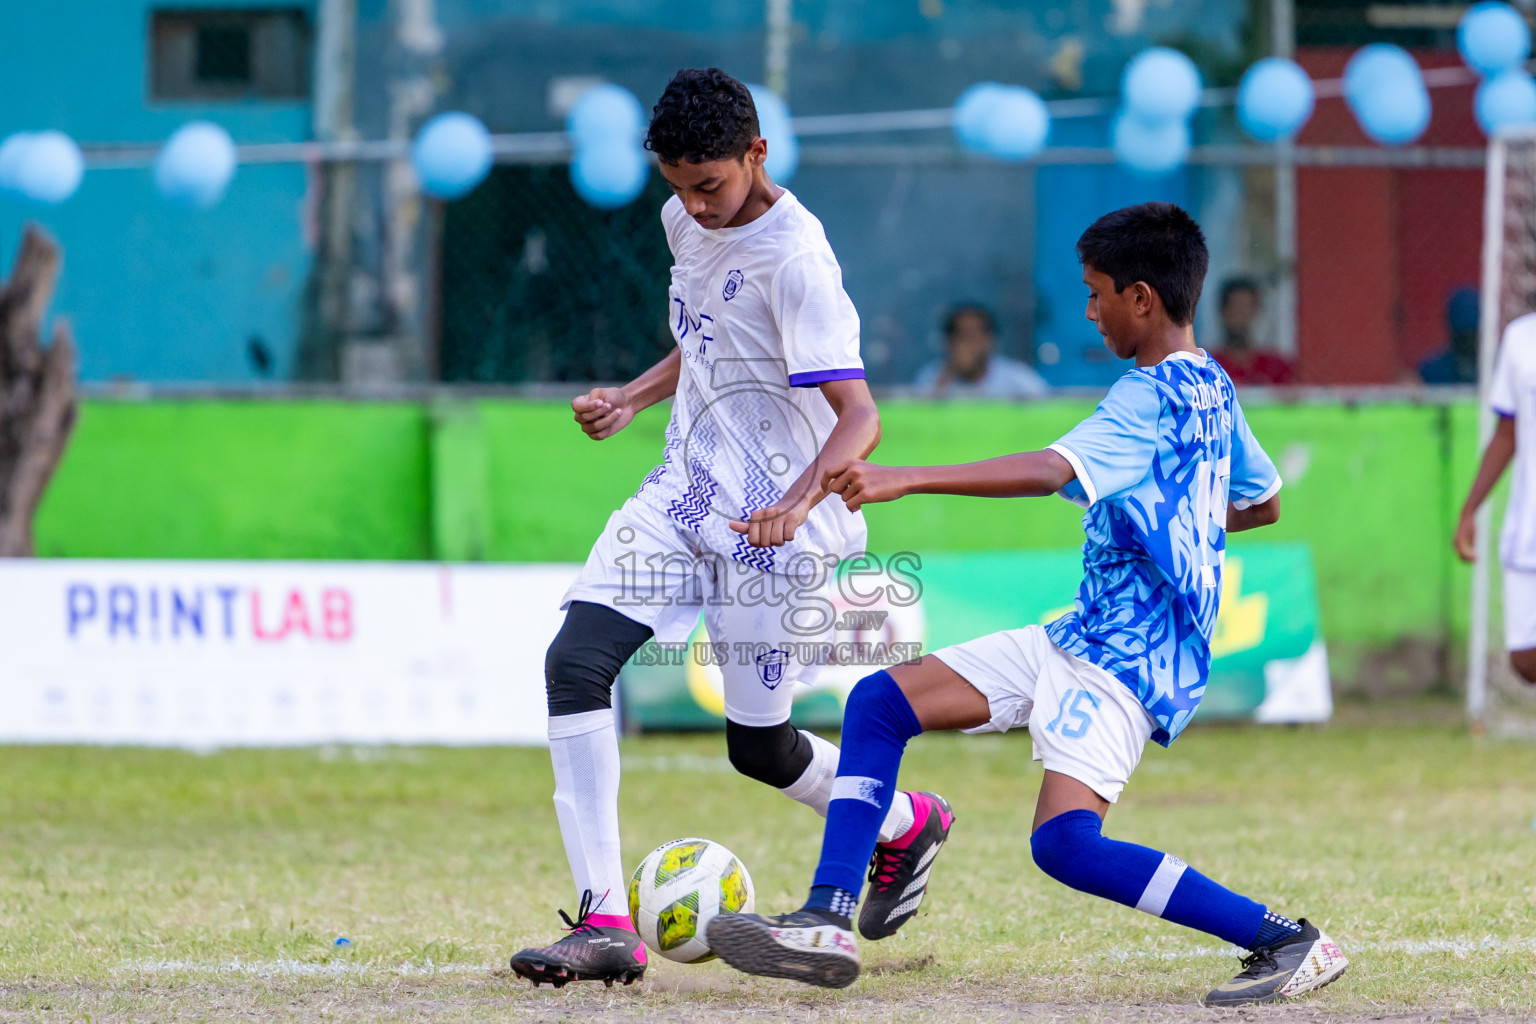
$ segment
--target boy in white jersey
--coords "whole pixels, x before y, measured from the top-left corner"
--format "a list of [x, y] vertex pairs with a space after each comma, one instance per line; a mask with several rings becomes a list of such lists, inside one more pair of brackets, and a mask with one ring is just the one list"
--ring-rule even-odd
[[864, 881], [864, 866], [908, 739], [932, 730], [1002, 731], [1026, 725], [1044, 773], [1028, 843], [1037, 867], [1064, 885], [1212, 935], [1249, 950], [1241, 974], [1207, 994], [1206, 1004], [1230, 1006], [1289, 999], [1332, 982], [1349, 966], [1337, 945], [1313, 924], [1284, 917], [1204, 876], [1173, 854], [1103, 836], [1103, 824], [1150, 740], [1170, 745], [1191, 719], [1206, 689], [1227, 533], [1272, 524], [1278, 517], [1279, 474], [1249, 429], [1226, 372], [1194, 343], [1192, 324], [1209, 258], [1203, 234], [1188, 213], [1169, 203], [1146, 203], [1105, 214], [1085, 231], [1076, 245], [1088, 297], [1086, 313], [1117, 358], [1135, 360], [1091, 416], [1047, 448], [954, 467], [887, 467], [855, 460], [828, 481], [850, 508], [927, 493], [1009, 498], [1058, 494], [1085, 508], [1084, 576], [1073, 609], [1053, 622], [990, 634], [865, 677], [849, 696], [842, 732], [843, 751], [813, 885], [801, 910], [787, 915], [720, 914], [708, 924], [709, 945], [725, 962], [746, 972], [837, 988], [853, 983], [861, 967], [850, 919]]
[[[865, 544], [864, 518], [825, 498], [824, 468], [867, 456], [879, 440], [879, 422], [859, 355], [859, 321], [819, 221], [763, 172], [767, 151], [749, 90], [719, 69], [679, 71], [656, 106], [646, 139], [675, 195], [661, 212], [673, 256], [668, 314], [677, 349], [623, 388], [596, 388], [572, 401], [576, 421], [593, 440], [610, 438], [646, 407], [674, 396], [662, 461], [607, 523], [579, 578], [563, 598], [568, 617], [546, 655], [546, 672], [557, 817], [581, 905], [568, 935], [549, 946], [521, 950], [512, 960], [513, 971], [537, 984], [589, 980], [630, 983], [645, 973], [645, 951], [629, 919], [618, 829], [619, 756], [610, 688], [622, 665], [646, 640], [683, 643], [702, 610], [712, 643], [727, 654], [722, 669], [729, 759], [737, 769], [825, 815], [839, 759], [835, 745], [789, 725], [793, 683], [811, 680], [819, 666], [802, 655], [832, 638], [834, 567]], [[859, 923], [868, 939], [890, 935], [916, 911], [911, 864], [930, 862], [946, 838], [953, 814], [935, 794], [900, 793], [882, 822], [874, 860], [891, 882]]]
[[1454, 539], [1456, 553], [1467, 562], [1475, 560], [1475, 515], [1513, 458], [1517, 462], [1499, 545], [1503, 570], [1506, 647], [1512, 669], [1528, 683], [1536, 684], [1536, 435], [1536, 313], [1513, 319], [1504, 330], [1488, 401], [1498, 419], [1461, 512]]

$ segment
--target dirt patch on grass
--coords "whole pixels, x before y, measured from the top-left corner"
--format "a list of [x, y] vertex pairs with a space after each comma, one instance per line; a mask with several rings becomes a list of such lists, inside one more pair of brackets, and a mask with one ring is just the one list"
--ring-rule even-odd
[[14, 984], [0, 987], [0, 1019], [133, 1024], [156, 1021], [404, 1022], [662, 1020], [681, 1022], [897, 1022], [938, 1021], [1112, 1024], [1279, 1024], [1516, 1024], [1530, 1019], [1525, 1015], [1479, 1012], [1458, 1007], [1335, 1010], [1317, 1003], [1220, 1011], [1178, 1002], [1136, 1005], [1027, 1001], [982, 986], [962, 985], [905, 998], [825, 992], [748, 979], [692, 979], [684, 974], [634, 988], [570, 987], [560, 991], [513, 986], [509, 979], [488, 973], [476, 978], [400, 979], [383, 984], [330, 979], [276, 979], [257, 983], [240, 979], [134, 982], [112, 987]]

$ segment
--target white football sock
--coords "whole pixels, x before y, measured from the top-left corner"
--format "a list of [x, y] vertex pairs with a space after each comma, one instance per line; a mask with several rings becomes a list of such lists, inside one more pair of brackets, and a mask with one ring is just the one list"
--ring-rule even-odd
[[611, 708], [549, 718], [550, 751], [556, 782], [554, 801], [565, 850], [578, 894], [590, 888], [595, 902], [592, 913], [627, 914], [626, 881], [621, 860], [618, 815], [620, 760], [614, 714]]
[[[839, 762], [839, 749], [832, 743], [812, 733], [802, 730], [802, 734], [812, 744], [813, 754], [811, 762], [796, 782], [780, 790], [784, 795], [813, 809], [822, 817], [826, 817]], [[880, 830], [879, 841], [888, 842], [901, 836], [913, 826], [915, 814], [910, 796], [905, 792], [898, 792]]]

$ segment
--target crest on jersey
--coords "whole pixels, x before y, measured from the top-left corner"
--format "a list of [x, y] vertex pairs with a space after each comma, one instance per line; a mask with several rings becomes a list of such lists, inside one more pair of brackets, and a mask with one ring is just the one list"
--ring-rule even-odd
[[788, 652], [775, 648], [756, 657], [755, 661], [763, 684], [773, 691], [782, 680], [784, 665], [788, 658]]
[[739, 269], [728, 271], [723, 287], [722, 293], [724, 301], [729, 301], [737, 295], [744, 281], [744, 276]]

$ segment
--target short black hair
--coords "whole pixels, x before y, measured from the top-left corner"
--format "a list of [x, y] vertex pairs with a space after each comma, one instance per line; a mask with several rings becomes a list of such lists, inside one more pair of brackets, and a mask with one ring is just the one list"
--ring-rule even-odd
[[665, 163], [674, 165], [684, 160], [692, 163], [741, 158], [759, 135], [759, 122], [755, 104], [747, 87], [720, 68], [682, 69], [674, 75], [655, 106], [644, 145]]
[[1245, 291], [1253, 293], [1256, 297], [1261, 296], [1261, 289], [1255, 280], [1247, 277], [1240, 276], [1227, 279], [1222, 285], [1219, 295], [1219, 308], [1224, 308], [1232, 295], [1238, 292]]
[[944, 320], [944, 334], [946, 338], [952, 338], [956, 332], [960, 318], [966, 316], [975, 316], [982, 320], [988, 332], [995, 336], [998, 332], [998, 325], [995, 317], [987, 307], [978, 303], [961, 303], [950, 308]]
[[1098, 218], [1080, 237], [1075, 248], [1081, 263], [1112, 278], [1117, 293], [1138, 281], [1144, 281], [1157, 292], [1171, 320], [1181, 327], [1192, 323], [1208, 266], [1208, 249], [1201, 229], [1190, 215], [1174, 203], [1148, 202], [1113, 211]]

